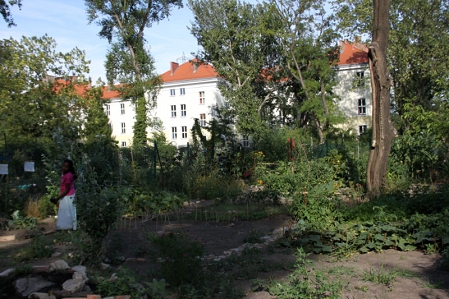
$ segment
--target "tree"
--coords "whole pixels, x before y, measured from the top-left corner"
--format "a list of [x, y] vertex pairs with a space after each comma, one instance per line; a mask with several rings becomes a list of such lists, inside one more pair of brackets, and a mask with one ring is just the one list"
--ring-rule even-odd
[[[414, 134], [430, 133], [440, 137], [447, 137], [447, 130], [440, 130], [446, 127], [446, 121], [441, 117], [447, 111], [446, 98], [448, 87], [449, 65], [449, 57], [447, 53], [449, 49], [449, 0], [392, 0], [389, 9], [389, 38], [390, 42], [386, 53], [390, 78], [392, 106], [395, 111], [394, 120], [399, 134], [409, 133]], [[369, 33], [369, 29], [373, 27], [374, 21], [371, 9], [373, 4], [372, 0], [334, 0], [339, 27], [348, 36], [361, 35]]]
[[145, 46], [144, 32], [145, 28], [151, 27], [154, 22], [158, 22], [169, 16], [170, 9], [174, 7], [182, 7], [182, 0], [131, 0], [127, 1], [107, 0], [86, 0], [88, 19], [90, 23], [96, 20], [101, 29], [99, 36], [108, 40], [112, 47], [107, 54], [105, 66], [107, 74], [108, 84], [112, 86], [116, 81], [122, 84], [117, 88], [123, 97], [131, 99], [136, 105], [136, 120], [134, 126], [133, 144], [137, 146], [147, 142], [147, 134], [146, 130], [149, 124], [148, 113], [155, 105], [155, 97], [161, 82], [159, 77], [155, 73], [153, 58]]
[[371, 149], [368, 162], [367, 171], [367, 191], [376, 195], [381, 189], [387, 169], [388, 158], [395, 134], [393, 125], [390, 116], [390, 81], [388, 73], [387, 56], [387, 48], [389, 33], [389, 16], [390, 0], [373, 0], [373, 41], [369, 48], [369, 62], [370, 66], [373, 104], [372, 121], [372, 128], [373, 132]]
[[237, 121], [237, 127], [243, 134], [254, 134], [260, 131], [263, 125], [259, 109], [264, 103], [264, 99], [267, 95], [267, 90], [263, 87], [271, 80], [275, 80], [272, 71], [276, 69], [277, 45], [275, 37], [279, 24], [273, 13], [274, 6], [266, 3], [254, 5], [234, 0], [189, 0], [188, 4], [194, 15], [195, 19], [190, 28], [191, 32], [197, 39], [203, 50], [196, 54], [200, 63], [211, 63], [220, 77], [224, 79], [223, 83], [218, 87], [227, 100], [234, 113], [238, 114]]
[[24, 37], [19, 41], [10, 38], [0, 42], [2, 66], [0, 70], [0, 113], [3, 124], [9, 135], [15, 136], [15, 140], [35, 138], [52, 138], [53, 134], [57, 131], [66, 136], [76, 137], [81, 124], [80, 117], [82, 110], [79, 98], [74, 91], [74, 85], [79, 82], [83, 82], [85, 74], [88, 73], [88, 63], [85, 59], [85, 53], [76, 48], [66, 53], [55, 52], [56, 42], [48, 36], [30, 38]]
[[336, 104], [334, 100], [332, 89], [335, 84], [334, 78], [335, 72], [333, 66], [337, 61], [338, 50], [335, 44], [336, 33], [330, 26], [330, 22], [323, 9], [324, 1], [303, 1], [281, 0], [272, 2], [276, 7], [284, 29], [279, 32], [284, 59], [284, 63], [289, 84], [289, 89], [284, 92], [289, 98], [293, 98], [293, 102], [296, 109], [297, 118], [300, 127], [313, 126], [318, 134], [320, 142], [324, 142], [323, 128], [339, 121]]
[[15, 24], [10, 11], [10, 7], [11, 7], [14, 5], [18, 5], [19, 9], [21, 8], [22, 2], [21, 0], [10, 0], [8, 1], [9, 3], [6, 2], [6, 0], [0, 0], [0, 13], [5, 21], [8, 25], [8, 27], [14, 26], [17, 24]]
[[91, 142], [97, 138], [97, 136], [101, 136], [103, 140], [107, 140], [112, 141], [112, 130], [109, 124], [109, 120], [104, 110], [104, 101], [102, 98], [104, 87], [103, 85], [88, 88], [84, 94], [84, 98], [86, 102], [87, 112], [86, 118], [86, 122], [84, 127], [83, 134], [87, 142]]

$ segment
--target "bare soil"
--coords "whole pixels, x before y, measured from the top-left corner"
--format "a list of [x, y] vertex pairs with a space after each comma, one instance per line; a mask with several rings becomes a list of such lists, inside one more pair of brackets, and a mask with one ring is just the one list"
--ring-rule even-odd
[[[330, 280], [341, 280], [345, 287], [341, 298], [358, 299], [370, 298], [397, 299], [423, 299], [449, 298], [449, 272], [440, 268], [441, 256], [437, 254], [427, 255], [420, 251], [406, 252], [391, 250], [386, 250], [381, 253], [355, 254], [347, 258], [338, 260], [328, 255], [310, 255], [309, 258], [313, 260], [315, 269], [319, 269], [327, 273]], [[288, 216], [280, 215], [257, 221], [228, 221], [224, 222], [183, 220], [173, 216], [163, 219], [123, 223], [120, 227], [112, 231], [111, 235], [121, 236], [123, 246], [121, 252], [124, 258], [132, 258], [138, 256], [140, 246], [145, 240], [145, 234], [149, 232], [170, 232], [183, 231], [203, 241], [207, 255], [221, 256], [226, 251], [239, 247], [254, 230], [267, 235], [291, 226], [291, 220]], [[294, 269], [290, 266], [295, 264], [294, 249], [275, 247], [273, 243], [262, 248], [264, 260], [280, 266], [269, 272], [262, 272], [257, 274], [258, 281], [285, 281]], [[13, 260], [14, 256], [18, 249], [30, 243], [30, 237], [36, 234], [25, 230], [16, 231], [0, 231], [0, 236], [11, 235], [16, 235], [16, 240], [12, 241], [0, 242], [0, 272], [15, 266]], [[252, 290], [253, 282], [249, 280], [236, 280], [235, 285], [246, 293], [245, 298], [258, 299], [275, 299], [263, 288]], [[366, 273], [396, 273], [394, 280], [389, 284], [381, 284], [365, 281]], [[123, 262], [127, 267], [141, 274], [147, 273], [151, 265], [149, 260], [139, 261], [134, 259]], [[47, 234], [50, 240], [55, 227], [54, 220], [48, 219], [39, 225], [38, 230]], [[59, 258], [36, 260], [32, 265], [44, 265]]]

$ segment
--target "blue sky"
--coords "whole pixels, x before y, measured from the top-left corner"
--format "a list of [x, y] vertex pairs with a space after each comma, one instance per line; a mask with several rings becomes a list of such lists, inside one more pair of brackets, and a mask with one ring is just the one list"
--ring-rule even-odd
[[[99, 38], [98, 34], [100, 27], [93, 23], [88, 25], [85, 9], [84, 0], [24, 0], [21, 11], [13, 6], [12, 12], [14, 20], [17, 26], [9, 28], [3, 20], [0, 21], [0, 39], [12, 37], [18, 41], [23, 36], [42, 36], [46, 34], [55, 39], [58, 51], [66, 52], [76, 47], [86, 52], [87, 59], [91, 61], [90, 68], [90, 75], [94, 84], [99, 77], [105, 82], [105, 71], [104, 66], [105, 56], [109, 47], [107, 41]], [[187, 59], [191, 58], [190, 53], [198, 50], [196, 39], [192, 36], [187, 28], [194, 16], [185, 4], [182, 9], [174, 9], [171, 16], [150, 28], [146, 28], [145, 35], [151, 52], [155, 60], [156, 68], [159, 74], [169, 70], [169, 62], [174, 61], [181, 62], [181, 58], [184, 54]]]

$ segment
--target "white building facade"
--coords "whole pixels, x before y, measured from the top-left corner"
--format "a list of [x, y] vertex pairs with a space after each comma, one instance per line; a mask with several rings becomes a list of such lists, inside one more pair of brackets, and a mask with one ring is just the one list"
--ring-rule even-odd
[[337, 101], [339, 108], [346, 118], [345, 123], [338, 127], [346, 130], [350, 129], [353, 133], [362, 134], [365, 130], [371, 126], [372, 112], [372, 96], [369, 67], [368, 62], [368, 49], [365, 45], [356, 42], [352, 43], [346, 41], [340, 42], [340, 58], [337, 67], [336, 81], [339, 83], [334, 87], [334, 93], [340, 97]]
[[[200, 64], [190, 61], [181, 64], [170, 62], [170, 70], [161, 75], [163, 83], [157, 97], [157, 105], [151, 116], [159, 118], [163, 125], [163, 131], [168, 141], [178, 148], [186, 147], [188, 142], [192, 142], [191, 130], [197, 118], [201, 126], [205, 126], [215, 115], [215, 108], [225, 106], [225, 100], [219, 90], [220, 79], [212, 66], [207, 64]], [[336, 79], [338, 83], [334, 88], [334, 93], [340, 97], [337, 101], [339, 108], [346, 118], [346, 122], [338, 127], [346, 130], [350, 129], [353, 133], [360, 134], [370, 127], [372, 114], [372, 98], [368, 60], [368, 49], [364, 44], [345, 41], [340, 44], [340, 57], [337, 67]], [[117, 93], [105, 91], [104, 97], [111, 101], [105, 105], [106, 113], [109, 117], [114, 136], [121, 147], [131, 146], [133, 133], [133, 127], [135, 120], [135, 106], [128, 100], [119, 99]]]
[[199, 64], [192, 62], [187, 62], [180, 65], [172, 61], [170, 65], [170, 70], [161, 75], [163, 82], [162, 87], [157, 97], [157, 106], [155, 116], [161, 120], [163, 124], [164, 132], [168, 141], [179, 148], [186, 147], [188, 142], [192, 142], [191, 136], [190, 132], [197, 118], [201, 126], [205, 126], [214, 116], [216, 106], [221, 107], [225, 104], [222, 96], [218, 88], [220, 80], [213, 67], [209, 65]]

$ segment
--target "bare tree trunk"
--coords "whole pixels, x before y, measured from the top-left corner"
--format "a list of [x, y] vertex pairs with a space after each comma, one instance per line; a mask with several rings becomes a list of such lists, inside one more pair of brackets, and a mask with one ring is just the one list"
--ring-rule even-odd
[[373, 41], [369, 48], [369, 59], [371, 78], [373, 107], [372, 116], [372, 127], [373, 131], [371, 148], [367, 168], [367, 190], [370, 195], [378, 195], [383, 185], [385, 176], [387, 169], [388, 159], [395, 133], [390, 114], [390, 82], [388, 72], [386, 56], [389, 31], [389, 16], [390, 0], [373, 0], [374, 16]]

